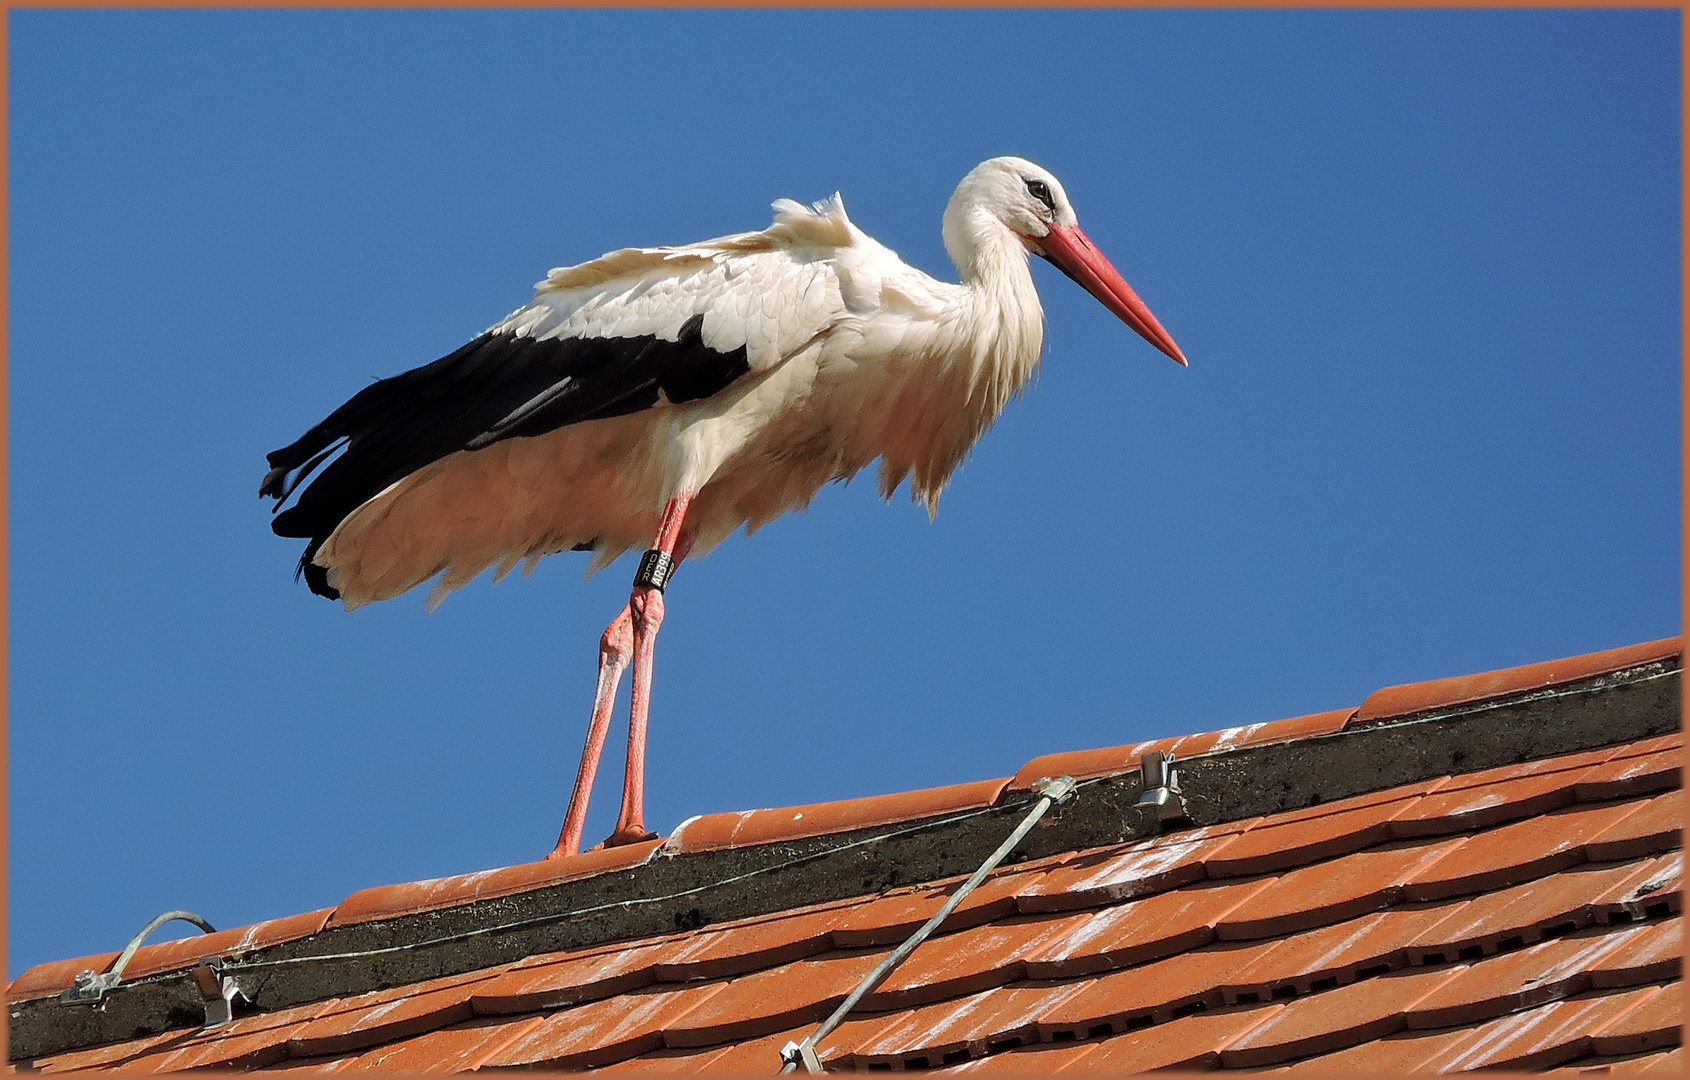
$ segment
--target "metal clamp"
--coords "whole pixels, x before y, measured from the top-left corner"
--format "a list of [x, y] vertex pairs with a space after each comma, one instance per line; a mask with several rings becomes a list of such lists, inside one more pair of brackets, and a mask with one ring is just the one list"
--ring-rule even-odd
[[1136, 805], [1154, 807], [1159, 822], [1163, 823], [1187, 819], [1188, 815], [1179, 786], [1177, 771], [1173, 768], [1174, 755], [1158, 751], [1153, 751], [1145, 754], [1141, 760], [1141, 793]]
[[785, 1067], [782, 1072], [789, 1072], [801, 1067], [805, 1072], [813, 1074], [823, 1072], [824, 1068], [812, 1044], [807, 1041], [801, 1042], [790, 1041], [781, 1049], [781, 1059]]
[[107, 992], [119, 985], [123, 972], [138, 948], [151, 933], [166, 922], [177, 920], [189, 922], [207, 933], [216, 932], [211, 924], [194, 913], [183, 910], [172, 910], [160, 914], [150, 921], [129, 942], [109, 971], [99, 974], [87, 968], [75, 976], [74, 985], [59, 995], [60, 1002], [76, 1004], [99, 1004]]
[[233, 978], [222, 974], [208, 961], [204, 961], [190, 972], [205, 1003], [205, 1020], [201, 1029], [218, 1027], [231, 1021], [234, 997], [245, 997]]

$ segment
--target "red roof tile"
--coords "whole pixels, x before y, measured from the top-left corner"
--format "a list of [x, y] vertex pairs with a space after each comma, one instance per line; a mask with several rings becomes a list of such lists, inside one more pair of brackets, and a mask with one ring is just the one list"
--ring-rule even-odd
[[1232, 1043], [1220, 1053], [1226, 1067], [1258, 1067], [1325, 1052], [1382, 1037], [1406, 1026], [1405, 1014], [1419, 1002], [1456, 978], [1457, 971], [1408, 969], [1357, 982], [1319, 994], [1298, 998]]
[[1591, 993], [1551, 1003], [1530, 1011], [1506, 1015], [1466, 1031], [1464, 1036], [1432, 1054], [1416, 1068], [1425, 1071], [1466, 1071], [1483, 1068], [1538, 1070], [1570, 1060], [1592, 1050], [1591, 1036], [1652, 996], [1658, 988], [1646, 986], [1629, 990]]
[[1677, 656], [1682, 652], [1682, 637], [1675, 637], [1551, 661], [1482, 673], [1389, 687], [1376, 691], [1361, 704], [1351, 726], [1520, 693], [1606, 674]]
[[690, 819], [678, 827], [666, 846], [673, 853], [692, 853], [799, 839], [983, 808], [993, 805], [1008, 783], [1006, 778], [804, 806], [706, 815]]
[[[951, 1071], [1130, 1071], [1175, 1067], [1335, 1071], [1579, 1065], [1640, 1069], [1673, 1064], [1681, 1014], [1680, 736], [1670, 734], [1420, 781], [1308, 807], [1052, 855], [1000, 868], [819, 1047], [832, 1067], [942, 1068]], [[191, 1027], [36, 1059], [35, 1069], [233, 1067], [328, 1071], [447, 1071], [517, 1066], [645, 1072], [775, 1072], [781, 1046], [805, 1037], [884, 956], [935, 912], [961, 880], [950, 877], [717, 923], [631, 940], [536, 954], [508, 964], [250, 1015], [205, 1032]], [[206, 957], [236, 958], [284, 941], [505, 897], [640, 866], [660, 849], [658, 843], [359, 893], [332, 910], [140, 949], [124, 980], [165, 977]], [[990, 807], [1006, 787], [1001, 780], [888, 797], [693, 819], [662, 847], [664, 862], [632, 873], [669, 874], [689, 856]], [[1170, 749], [1180, 758], [1291, 739], [1349, 739], [1345, 711], [1028, 763], [1016, 784], [1056, 771], [1089, 777], [1127, 770], [1146, 749]], [[1538, 667], [1416, 692], [1434, 708], [1535, 687]], [[110, 966], [107, 955], [32, 968], [10, 987], [13, 1001], [28, 1002], [67, 987], [77, 970]], [[1656, 642], [1624, 657], [1578, 658], [1553, 669], [1565, 680], [1660, 653]]]
[[1164, 1024], [1104, 1039], [1084, 1062], [1084, 1071], [1141, 1072], [1162, 1069], [1208, 1069], [1219, 1065], [1221, 1053], [1281, 1013], [1283, 1005], [1271, 1004], [1192, 1014]]
[[591, 850], [574, 856], [406, 884], [365, 889], [350, 896], [334, 909], [328, 923], [337, 926], [388, 918], [499, 897], [640, 865], [650, 859], [662, 844], [659, 840], [613, 848]]

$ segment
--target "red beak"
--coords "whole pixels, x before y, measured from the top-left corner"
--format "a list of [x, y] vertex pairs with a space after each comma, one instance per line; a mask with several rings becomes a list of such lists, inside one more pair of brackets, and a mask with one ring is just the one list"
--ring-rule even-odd
[[1159, 350], [1183, 366], [1187, 363], [1182, 351], [1121, 275], [1078, 227], [1052, 224], [1048, 235], [1033, 241], [1043, 248], [1043, 256], [1085, 289]]

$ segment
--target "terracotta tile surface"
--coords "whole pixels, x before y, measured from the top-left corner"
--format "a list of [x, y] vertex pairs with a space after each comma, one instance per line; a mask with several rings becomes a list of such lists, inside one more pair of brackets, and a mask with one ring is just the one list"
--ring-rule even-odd
[[1269, 1000], [1277, 989], [1283, 993], [1286, 987], [1299, 993], [1352, 982], [1366, 974], [1376, 975], [1408, 965], [1408, 945], [1441, 923], [1451, 914], [1447, 906], [1432, 905], [1394, 908], [1288, 937], [1230, 978], [1222, 996], [1230, 1003]]
[[1084, 1062], [1095, 1051], [1098, 1043], [1068, 1043], [1064, 1044], [1034, 1044], [974, 1059], [955, 1067], [954, 1071], [961, 1073], [1007, 1073], [1033, 1075], [1062, 1071], [1087, 1071]]
[[993, 805], [1009, 781], [998, 779], [797, 807], [705, 815], [682, 823], [668, 842], [666, 849], [674, 853], [708, 851], [817, 836], [961, 812]]
[[36, 1060], [34, 1066], [37, 1071], [48, 1072], [79, 1071], [120, 1067], [128, 1060], [152, 1051], [181, 1044], [193, 1035], [193, 1030], [189, 1029], [169, 1031], [148, 1037], [50, 1056]]
[[1018, 904], [1023, 911], [1066, 910], [1151, 894], [1203, 879], [1207, 867], [1241, 837], [1239, 829], [1223, 826], [1212, 829], [1196, 829], [1175, 838], [1158, 838], [1079, 858], [1064, 866], [1053, 868], [1022, 892]]
[[928, 941], [882, 983], [869, 1000], [873, 1009], [905, 1008], [946, 997], [955, 997], [1012, 981], [1024, 975], [1022, 959], [1045, 943], [1068, 934], [1093, 917], [1091, 911], [1065, 915], [1019, 916]]
[[1217, 877], [1260, 874], [1284, 870], [1362, 849], [1392, 837], [1391, 821], [1412, 811], [1423, 799], [1409, 798], [1324, 814], [1286, 823], [1264, 823], [1240, 837], [1205, 861], [1209, 875]]
[[832, 949], [832, 929], [849, 905], [836, 904], [799, 914], [743, 921], [698, 932], [685, 942], [679, 942], [656, 962], [653, 970], [658, 981], [680, 981], [727, 976], [800, 959]]
[[1607, 918], [1622, 911], [1634, 919], [1681, 909], [1682, 903], [1682, 887], [1683, 857], [1680, 852], [1674, 852], [1642, 864], [1643, 868], [1632, 878], [1617, 885], [1592, 901], [1593, 917]]
[[1523, 692], [1592, 677], [1679, 655], [1682, 650], [1682, 638], [1676, 637], [1573, 657], [1483, 673], [1389, 687], [1375, 692], [1363, 702], [1351, 726]]
[[1043, 1041], [1069, 1037], [1096, 1037], [1116, 1031], [1127, 1031], [1146, 1022], [1163, 1023], [1196, 1007], [1214, 1008], [1221, 1004], [1220, 987], [1227, 984], [1234, 974], [1277, 945], [1277, 941], [1261, 943], [1219, 943], [1157, 961], [1153, 964], [1104, 974], [1087, 981], [1083, 990], [1042, 1014], [1037, 1025]]
[[1458, 976], [1460, 970], [1438, 969], [1408, 969], [1361, 981], [1329, 991], [1296, 999], [1221, 1051], [1222, 1062], [1229, 1067], [1261, 1067], [1376, 1039], [1406, 1027], [1405, 1015], [1418, 1002]]
[[1201, 946], [1215, 939], [1215, 926], [1238, 907], [1272, 883], [1272, 879], [1262, 878], [1199, 884], [1112, 906], [1077, 924], [1064, 933], [1043, 942], [1023, 954], [1028, 978], [1047, 979], [1089, 974], [1132, 965]]
[[1592, 1049], [1598, 1054], [1623, 1054], [1655, 1049], [1675, 1043], [1684, 1018], [1682, 982], [1660, 987], [1631, 1009], [1620, 1014], [1592, 1032]]
[[491, 1056], [539, 1026], [544, 1021], [538, 1016], [515, 1018], [483, 1018], [428, 1033], [412, 1039], [371, 1050], [354, 1059], [345, 1071], [361, 1071], [372, 1070], [396, 1073], [423, 1072], [456, 1072], [477, 1069]]
[[1472, 959], [1495, 951], [1504, 940], [1519, 944], [1532, 943], [1548, 933], [1566, 933], [1596, 921], [1593, 902], [1637, 878], [1649, 865], [1645, 863], [1621, 862], [1577, 865], [1566, 871], [1487, 893], [1445, 908], [1449, 916], [1408, 943], [1408, 956], [1413, 963], [1440, 962], [1446, 959]]
[[1287, 1071], [1298, 1074], [1309, 1073], [1328, 1076], [1339, 1076], [1356, 1073], [1408, 1073], [1421, 1071], [1429, 1060], [1468, 1039], [1470, 1031], [1467, 1027], [1442, 1031], [1405, 1031], [1329, 1053], [1303, 1058], [1289, 1065]]
[[682, 1020], [689, 1011], [722, 989], [722, 982], [692, 986], [647, 988], [609, 999], [589, 1003], [557, 1012], [483, 1063], [488, 1066], [543, 1065], [573, 1069], [609, 1064], [663, 1046], [663, 1030]]
[[1606, 927], [1583, 931], [1478, 961], [1414, 1006], [1408, 1025], [1420, 1028], [1439, 1028], [1471, 1023], [1566, 997], [1591, 987], [1591, 971], [1603, 966], [1609, 954], [1652, 932], [1653, 927], [1635, 927], [1611, 933]]
[[290, 1054], [299, 1057], [344, 1053], [419, 1034], [471, 1019], [470, 997], [475, 987], [496, 975], [496, 971], [444, 978], [343, 999], [335, 1007], [291, 1030], [286, 1044]]
[[1595, 993], [1553, 1002], [1538, 1009], [1507, 1015], [1466, 1030], [1464, 1036], [1431, 1056], [1418, 1067], [1426, 1071], [1467, 1071], [1484, 1068], [1503, 1068], [1529, 1071], [1543, 1069], [1581, 1056], [1590, 1050], [1590, 1035], [1637, 1006], [1655, 992], [1654, 986], [1635, 989]]
[[1680, 847], [1683, 818], [1682, 792], [1675, 790], [1651, 798], [1632, 813], [1624, 815], [1586, 844], [1587, 856], [1593, 860], [1624, 859], [1655, 853]]
[[1161, 1069], [1209, 1069], [1219, 1064], [1222, 1052], [1278, 1015], [1285, 1007], [1275, 1004], [1202, 1012], [1182, 1017], [1167, 1023], [1102, 1039], [1095, 1051], [1084, 1059], [1083, 1071], [1104, 1071], [1116, 1073], [1144, 1072]]
[[884, 950], [839, 952], [743, 976], [720, 986], [717, 992], [668, 1027], [666, 1039], [670, 1046], [699, 1046], [753, 1037], [809, 1022], [818, 1022], [840, 1003], [884, 956]]
[[851, 1046], [852, 1062], [859, 1068], [885, 1063], [918, 1063], [933, 1067], [1037, 1041], [1035, 1020], [1080, 990], [1078, 983], [1066, 986], [1014, 986], [952, 999], [909, 1010], [873, 1036]]
[[1574, 795], [1581, 800], [1590, 801], [1629, 797], [1680, 786], [1683, 755], [1681, 747], [1639, 756], [1621, 757], [1590, 769], [1581, 774], [1574, 788]]
[[[846, 948], [876, 945], [896, 945], [908, 937], [938, 911], [965, 879], [957, 879], [939, 888], [923, 888], [893, 892], [859, 902], [850, 909], [839, 913], [832, 931], [833, 942], [837, 947]], [[952, 932], [1012, 914], [1017, 910], [1018, 898], [1026, 894], [1042, 874], [1007, 871], [987, 879], [957, 906], [937, 933]]]
[[1676, 977], [1681, 974], [1683, 952], [1682, 919], [1675, 917], [1661, 922], [1646, 924], [1631, 932], [1626, 928], [1614, 928], [1610, 933], [1622, 943], [1613, 951], [1602, 956], [1600, 963], [1593, 965], [1591, 972], [1591, 985], [1598, 988], [1619, 987]]
[[525, 1012], [560, 1007], [629, 992], [655, 982], [655, 966], [665, 956], [684, 946], [684, 941], [671, 941], [648, 945], [639, 945], [577, 957], [564, 954], [548, 962], [523, 964], [473, 988], [472, 1003], [475, 1012], [489, 1014]]
[[152, 1051], [124, 1063], [122, 1068], [140, 1071], [175, 1071], [193, 1068], [257, 1068], [287, 1058], [286, 1040], [307, 1021], [333, 1009], [339, 1002], [330, 1000], [277, 1011], [238, 1018], [220, 1028], [190, 1034], [185, 1040], [165, 1044]]
[[1405, 885], [1404, 896], [1410, 899], [1432, 899], [1477, 893], [1503, 887], [1587, 861], [1584, 846], [1638, 808], [1636, 802], [1575, 806], [1481, 832], [1464, 840], [1443, 858], [1422, 866]]
[[[1176, 829], [1141, 841], [1049, 855], [1000, 869], [821, 1045], [833, 1068], [1102, 1072], [1182, 1068], [1338, 1073], [1369, 1070], [1505, 1068], [1640, 1071], [1678, 1064], [1682, 1002], [1681, 733], [1418, 782], [1242, 821]], [[507, 966], [248, 1016], [210, 1032], [187, 1028], [17, 1064], [39, 1070], [224, 1068], [298, 1072], [457, 1071], [510, 1066], [624, 1072], [777, 1072], [780, 1046], [806, 1036], [886, 954], [940, 908], [960, 877], [635, 940], [531, 956]], [[652, 845], [363, 892], [333, 909], [141, 949], [129, 971], [135, 979], [181, 969], [206, 956], [237, 956], [345, 923], [395, 917], [624, 870], [659, 850]], [[664, 846], [664, 859], [992, 806], [1005, 780], [897, 796], [694, 819]], [[1020, 774], [1121, 772], [1152, 748], [1187, 756], [1298, 738], [1341, 739], [1350, 710], [1033, 761]], [[115, 954], [31, 968], [9, 989], [15, 1001], [59, 992], [84, 968], [105, 969]], [[1463, 702], [1469, 689], [1511, 694], [1540, 676], [1527, 670], [1458, 686], [1425, 685], [1380, 701]], [[1617, 661], [1609, 656], [1555, 669], [1587, 672]]]
[[1460, 848], [1463, 839], [1423, 841], [1401, 841], [1384, 844], [1341, 858], [1290, 871], [1228, 915], [1216, 930], [1222, 940], [1272, 937], [1344, 920], [1403, 900], [1404, 886]]
[[780, 1053], [788, 1042], [799, 1042], [813, 1031], [813, 1025], [805, 1025], [756, 1038], [743, 1040], [718, 1049], [703, 1067], [708, 1071], [716, 1073], [763, 1075], [778, 1074], [780, 1067]]
[[302, 1058], [289, 1058], [271, 1065], [264, 1066], [262, 1070], [269, 1076], [281, 1073], [319, 1075], [350, 1070], [359, 1055], [352, 1054]]

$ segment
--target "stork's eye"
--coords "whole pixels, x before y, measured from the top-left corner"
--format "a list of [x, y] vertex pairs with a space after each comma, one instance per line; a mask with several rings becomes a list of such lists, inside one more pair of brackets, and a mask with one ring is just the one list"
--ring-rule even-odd
[[1054, 199], [1048, 186], [1042, 180], [1030, 179], [1025, 181], [1027, 189], [1031, 195], [1045, 205], [1050, 210], [1055, 211]]

